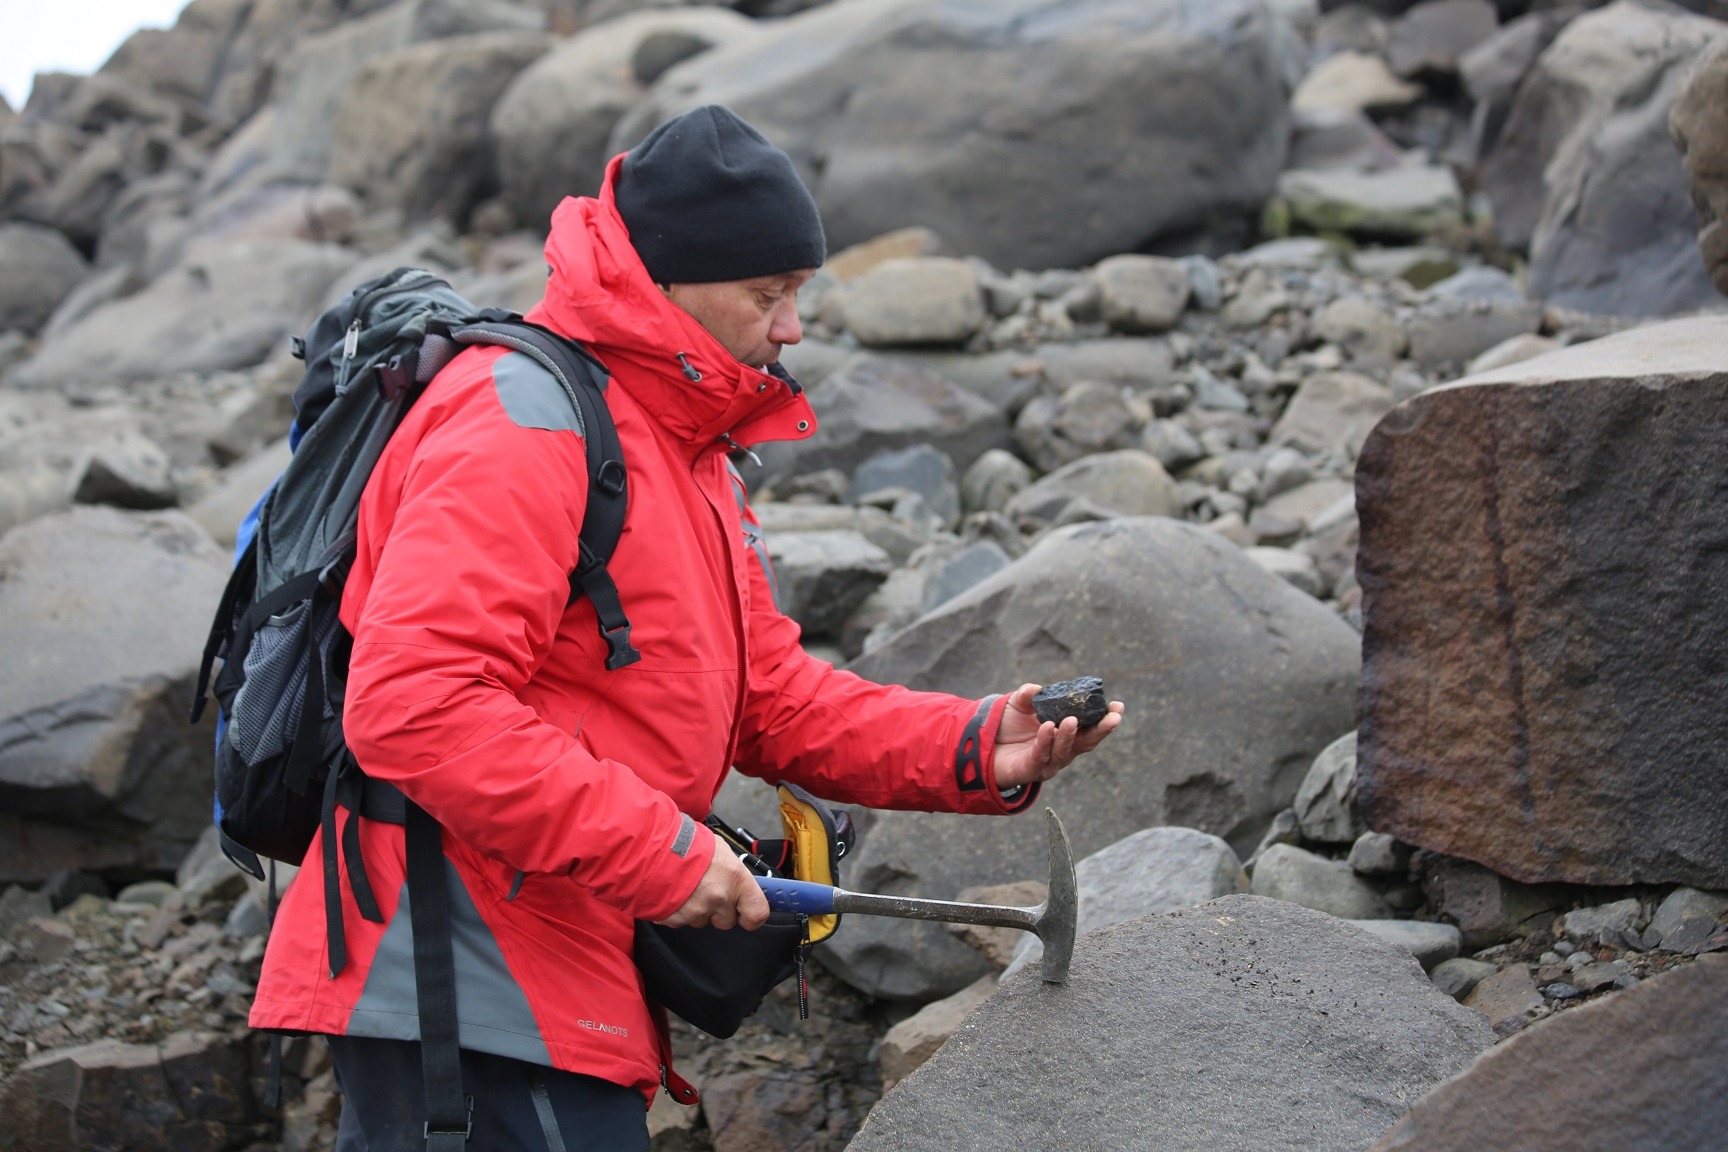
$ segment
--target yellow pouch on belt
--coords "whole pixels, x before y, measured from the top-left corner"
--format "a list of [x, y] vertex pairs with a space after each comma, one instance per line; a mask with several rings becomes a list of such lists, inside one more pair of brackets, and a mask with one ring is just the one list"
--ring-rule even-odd
[[[799, 880], [833, 886], [837, 884], [837, 863], [843, 853], [842, 832], [835, 811], [803, 789], [783, 782], [777, 789], [782, 824], [789, 848], [791, 874]], [[810, 916], [808, 927], [810, 943], [817, 943], [827, 939], [838, 929], [839, 914]]]

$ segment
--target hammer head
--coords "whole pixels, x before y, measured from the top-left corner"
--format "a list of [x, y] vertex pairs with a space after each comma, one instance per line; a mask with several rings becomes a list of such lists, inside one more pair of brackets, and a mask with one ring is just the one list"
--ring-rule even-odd
[[1069, 841], [1059, 817], [1052, 809], [1047, 809], [1049, 856], [1048, 897], [1036, 919], [1034, 931], [1043, 944], [1042, 975], [1043, 982], [1058, 984], [1065, 983], [1073, 951], [1077, 927], [1078, 899], [1075, 870]]

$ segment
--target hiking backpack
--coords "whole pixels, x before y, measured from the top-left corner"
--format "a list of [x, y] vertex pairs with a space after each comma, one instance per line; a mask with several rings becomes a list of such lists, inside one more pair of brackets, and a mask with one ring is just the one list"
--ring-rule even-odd
[[[457, 1051], [453, 971], [439, 826], [391, 785], [365, 777], [343, 741], [342, 710], [351, 639], [338, 617], [343, 585], [355, 558], [360, 495], [388, 441], [428, 382], [467, 345], [503, 346], [528, 356], [556, 379], [577, 412], [589, 479], [578, 566], [570, 575], [570, 604], [587, 595], [608, 646], [607, 669], [619, 669], [641, 658], [630, 642], [630, 624], [606, 565], [622, 532], [628, 479], [618, 436], [603, 395], [609, 378], [603, 365], [575, 343], [502, 310], [478, 309], [429, 271], [401, 268], [359, 286], [317, 319], [293, 351], [307, 366], [296, 392], [291, 462], [256, 509], [256, 526], [221, 597], [204, 651], [191, 711], [196, 724], [211, 693], [219, 704], [215, 765], [215, 818], [223, 851], [237, 866], [263, 881], [266, 860], [300, 864], [320, 827], [331, 977], [345, 967], [337, 836], [359, 912], [374, 923], [383, 921], [361, 858], [358, 817], [406, 825], [410, 903], [429, 1112], [428, 1147], [461, 1147], [431, 1137], [460, 1138], [466, 1131]], [[338, 804], [349, 812], [340, 833], [334, 815]]]

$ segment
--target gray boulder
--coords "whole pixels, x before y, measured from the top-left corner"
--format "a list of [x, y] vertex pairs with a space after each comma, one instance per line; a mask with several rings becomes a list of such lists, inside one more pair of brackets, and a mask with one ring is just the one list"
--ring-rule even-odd
[[762, 472], [748, 475], [753, 483], [767, 483], [819, 469], [836, 468], [849, 472], [878, 452], [924, 443], [944, 453], [963, 470], [990, 448], [1008, 448], [1010, 441], [1008, 422], [1000, 409], [970, 392], [916, 365], [861, 355], [849, 361], [808, 393], [818, 416], [818, 428], [809, 439], [763, 445], [758, 451], [764, 465]]
[[519, 223], [541, 229], [563, 196], [596, 195], [610, 153], [607, 142], [618, 119], [645, 96], [659, 73], [646, 74], [643, 65], [653, 56], [653, 66], [664, 72], [664, 50], [678, 43], [687, 57], [718, 45], [745, 41], [759, 33], [756, 22], [724, 8], [698, 7], [686, 9], [647, 10], [590, 26], [560, 44], [513, 79], [491, 112], [490, 133], [496, 143], [499, 175], [505, 198]]
[[1494, 204], [1496, 231], [1509, 247], [1529, 246], [1531, 290], [1546, 301], [1585, 311], [1634, 315], [1662, 315], [1716, 304], [1717, 296], [1698, 253], [1690, 187], [1678, 148], [1669, 136], [1667, 119], [1683, 77], [1723, 32], [1721, 23], [1674, 9], [1622, 0], [1572, 21], [1540, 56], [1519, 89], [1495, 149], [1482, 163], [1478, 185]]
[[1174, 326], [1186, 308], [1190, 292], [1189, 271], [1181, 261], [1166, 258], [1131, 254], [1111, 257], [1099, 263], [1095, 271], [1103, 319], [1116, 330], [1127, 333], [1162, 332]]
[[1307, 840], [1333, 844], [1352, 843], [1367, 830], [1357, 806], [1356, 787], [1356, 735], [1353, 731], [1330, 745], [1317, 757], [1298, 790], [1293, 806], [1303, 835]]
[[8, 223], [0, 226], [0, 330], [17, 329], [29, 333], [37, 332], [89, 270], [89, 264], [65, 236], [54, 229], [31, 223]]
[[1628, 898], [1601, 905], [1575, 909], [1560, 917], [1554, 926], [1555, 934], [1589, 947], [1636, 948], [1641, 944], [1643, 909], [1638, 899]]
[[819, 203], [832, 245], [837, 249], [913, 223], [933, 227], [956, 251], [979, 255], [1000, 268], [1076, 267], [1138, 248], [1158, 235], [1222, 233], [1234, 242], [1271, 191], [1287, 150], [1287, 99], [1301, 51], [1286, 25], [1255, 0], [1222, 0], [1202, 6], [1163, 0], [1127, 5], [1104, 0], [1013, 0], [983, 8], [956, 0], [859, 0], [831, 5], [779, 22], [755, 41], [710, 52], [667, 75], [644, 104], [621, 122], [611, 146], [622, 151], [658, 123], [703, 102], [724, 102], [791, 154]]
[[[1232, 544], [1187, 524], [1160, 518], [1130, 518], [1055, 530], [1012, 565], [929, 614], [849, 666], [867, 679], [978, 697], [1029, 681], [1045, 683], [1082, 674], [1101, 675], [1111, 696], [1131, 702], [1125, 726], [1080, 765], [1045, 786], [1042, 801], [1064, 814], [1076, 854], [1083, 857], [1146, 827], [1173, 823], [1223, 837], [1239, 852], [1251, 848], [1274, 813], [1287, 805], [1314, 753], [1352, 726], [1358, 641], [1354, 633], [1328, 609], [1258, 569]], [[848, 873], [858, 889], [947, 898], [969, 886], [1045, 876], [1043, 839], [1029, 822], [888, 811], [874, 817]], [[831, 968], [873, 994], [926, 1001], [959, 989], [982, 973], [978, 956], [935, 927], [857, 918], [820, 953]], [[1221, 730], [1241, 736], [1220, 745]]]
[[1033, 482], [1032, 468], [1011, 453], [1003, 449], [991, 449], [980, 455], [962, 476], [960, 487], [962, 507], [965, 512], [985, 511], [1000, 512], [1013, 497]]
[[865, 346], [922, 345], [951, 345], [963, 343], [981, 328], [986, 318], [983, 294], [976, 269], [966, 261], [943, 257], [926, 256], [885, 260], [868, 270], [840, 290], [840, 309], [846, 328]]
[[928, 567], [919, 606], [921, 613], [930, 611], [1005, 568], [1013, 561], [995, 541], [980, 540], [960, 548], [951, 555], [940, 558]]
[[494, 151], [486, 130], [493, 106], [514, 77], [549, 49], [545, 37], [531, 33], [492, 32], [419, 44], [367, 61], [353, 79], [336, 121], [329, 179], [363, 194], [374, 208], [397, 208], [412, 217], [443, 215], [460, 221], [497, 184]]
[[1373, 427], [1396, 404], [1390, 389], [1366, 376], [1350, 372], [1319, 372], [1305, 378], [1269, 436], [1272, 444], [1293, 446], [1314, 457], [1344, 452], [1354, 459]]
[[1086, 456], [1049, 474], [1012, 498], [1003, 510], [1010, 518], [1035, 520], [1049, 525], [1061, 522], [1082, 504], [1087, 518], [1107, 518], [1115, 516], [1150, 516], [1180, 517], [1184, 506], [1178, 486], [1154, 457], [1135, 448]]
[[1254, 866], [1252, 890], [1255, 895], [1291, 902], [1345, 919], [1360, 920], [1390, 919], [1391, 911], [1377, 891], [1354, 873], [1346, 862], [1331, 860], [1301, 848], [1285, 844], [1274, 844], [1261, 853]]
[[1430, 976], [1437, 988], [1456, 999], [1461, 1000], [1485, 979], [1494, 975], [1498, 970], [1492, 962], [1457, 957], [1442, 961], [1430, 971]]
[[1134, 448], [1150, 411], [1117, 384], [1083, 380], [1066, 387], [1059, 396], [1041, 396], [1033, 399], [1022, 408], [1015, 422], [1015, 440], [1027, 457], [1041, 470], [1052, 471], [1078, 462], [1095, 454]]
[[1463, 947], [1474, 951], [1552, 924], [1551, 910], [1564, 906], [1569, 894], [1558, 886], [1520, 884], [1472, 862], [1456, 858], [1442, 857], [1422, 862], [1422, 886], [1433, 913], [1460, 927]]
[[1417, 238], [1462, 220], [1463, 194], [1450, 167], [1412, 165], [1379, 171], [1320, 170], [1288, 170], [1278, 178], [1278, 196], [1287, 204], [1292, 220], [1317, 231], [1333, 231], [1383, 238]]
[[533, 33], [545, 28], [545, 14], [526, 6], [498, 0], [411, 0], [381, 7], [357, 19], [343, 21], [317, 34], [289, 38], [286, 43], [293, 45], [278, 64], [272, 86], [274, 117], [270, 169], [276, 177], [301, 182], [324, 180], [331, 168], [339, 119], [351, 86], [369, 61], [429, 40], [506, 32]]
[[1483, 1148], [1535, 1148], [1602, 1147], [1644, 1152], [1713, 1147], [1728, 1128], [1728, 957], [1714, 956], [1657, 976], [1630, 989], [1565, 1012], [1483, 1053], [1470, 1067], [1425, 1094], [1374, 1147], [1372, 1152], [1475, 1152]]
[[[1276, 902], [1235, 895], [1168, 916], [1145, 917], [1080, 939], [1067, 985], [1044, 986], [1030, 970], [1004, 982], [937, 1053], [877, 1105], [850, 1147], [854, 1152], [1002, 1152], [1006, 1150], [1154, 1148], [1174, 1152], [1288, 1147], [1294, 1134], [1313, 1152], [1354, 1152], [1386, 1130], [1415, 1096], [1461, 1070], [1494, 1039], [1486, 1024], [1433, 987], [1407, 953], [1325, 916]], [[981, 1099], [979, 1085], [1013, 1086]]]
[[[1083, 934], [1145, 916], [1166, 914], [1248, 890], [1247, 877], [1235, 852], [1219, 837], [1184, 827], [1159, 827], [1142, 830], [1079, 861], [1075, 866], [1080, 908], [1077, 932]], [[1024, 934], [1003, 979], [1041, 958], [1044, 946], [1036, 936]]]
[[[229, 559], [194, 522], [176, 513], [129, 514], [106, 508], [80, 508], [26, 524], [0, 539], [0, 645], [9, 655], [0, 666], [0, 797], [9, 816], [29, 832], [0, 838], [0, 883], [39, 881], [56, 866], [172, 869], [209, 822], [209, 730], [186, 725], [185, 711], [203, 635], [227, 577]], [[58, 860], [31, 852], [38, 845], [55, 844], [74, 854], [81, 843], [101, 852], [95, 862]]]
[[1443, 923], [1403, 920], [1360, 919], [1348, 921], [1353, 925], [1371, 934], [1405, 949], [1419, 962], [1424, 970], [1432, 972], [1438, 965], [1457, 957], [1461, 944], [1461, 934], [1456, 927]]
[[1334, 301], [1315, 317], [1315, 331], [1322, 339], [1339, 345], [1352, 361], [1365, 367], [1388, 369], [1405, 350], [1407, 339], [1403, 326], [1385, 309], [1373, 301], [1358, 297], [1345, 297]]
[[855, 530], [804, 532], [779, 532], [768, 535], [768, 550], [775, 571], [778, 606], [799, 623], [808, 635], [832, 635], [859, 604], [886, 578], [894, 565], [888, 554]]
[[1645, 937], [1646, 943], [1655, 943], [1671, 951], [1685, 951], [1679, 945], [1692, 943], [1694, 937], [1707, 937], [1714, 933], [1724, 912], [1728, 910], [1728, 892], [1705, 891], [1683, 886], [1670, 893], [1655, 910]]
[[960, 512], [960, 496], [952, 460], [943, 453], [927, 445], [915, 445], [909, 448], [880, 453], [867, 460], [855, 470], [851, 484], [851, 502], [882, 504], [883, 498], [903, 493], [912, 493], [921, 498], [928, 509], [951, 528], [958, 519]]
[[1427, 371], [1437, 375], [1453, 375], [1480, 355], [1512, 338], [1533, 335], [1541, 327], [1542, 309], [1535, 304], [1468, 304], [1437, 300], [1423, 306], [1407, 325], [1410, 358]]
[[1499, 24], [1495, 6], [1487, 0], [1424, 0], [1414, 5], [1388, 28], [1387, 52], [1391, 66], [1401, 76], [1410, 77], [1427, 74], [1451, 75], [1457, 72], [1461, 56], [1494, 34]]
[[264, 360], [290, 334], [302, 329], [330, 283], [355, 260], [351, 250], [293, 240], [230, 246], [177, 267], [140, 292], [99, 307], [47, 340], [34, 358], [14, 370], [8, 381], [25, 388], [54, 388], [165, 377], [178, 372], [206, 372], [247, 367]]

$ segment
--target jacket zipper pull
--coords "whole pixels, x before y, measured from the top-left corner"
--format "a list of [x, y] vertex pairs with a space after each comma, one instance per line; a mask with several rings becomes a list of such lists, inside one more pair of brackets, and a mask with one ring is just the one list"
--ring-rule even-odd
[[357, 353], [360, 336], [361, 322], [357, 316], [352, 322], [346, 333], [343, 349], [343, 357], [344, 361], [353, 359]]
[[682, 367], [683, 374], [693, 383], [700, 382], [703, 378], [703, 374], [688, 361], [686, 353], [678, 353], [677, 358]]
[[743, 446], [734, 440], [730, 433], [723, 433], [719, 438], [728, 445], [731, 450], [742, 452], [759, 468], [763, 467], [763, 463], [759, 456], [750, 449]]

